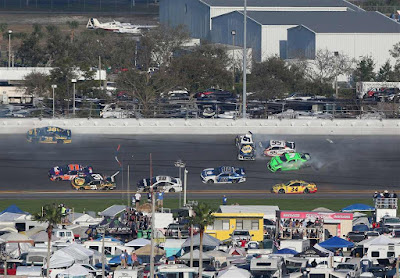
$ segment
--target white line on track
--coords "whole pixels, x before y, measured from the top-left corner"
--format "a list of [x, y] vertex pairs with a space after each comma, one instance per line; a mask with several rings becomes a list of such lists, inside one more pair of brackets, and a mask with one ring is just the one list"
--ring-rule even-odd
[[325, 140], [332, 144], [334, 143], [331, 139], [327, 139]]

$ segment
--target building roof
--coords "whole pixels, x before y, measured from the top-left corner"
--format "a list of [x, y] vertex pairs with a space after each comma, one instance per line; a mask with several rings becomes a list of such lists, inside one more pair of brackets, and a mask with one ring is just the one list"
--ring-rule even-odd
[[[342, 0], [247, 0], [247, 6], [252, 7], [341, 7], [352, 6], [352, 4]], [[233, 7], [242, 7], [244, 4], [243, 0], [200, 0], [210, 6]]]
[[347, 12], [319, 12], [285, 11], [272, 12], [270, 11], [247, 11], [247, 17], [262, 25], [301, 25], [317, 33], [400, 33], [400, 24], [393, 20], [377, 12], [365, 12], [361, 13]]

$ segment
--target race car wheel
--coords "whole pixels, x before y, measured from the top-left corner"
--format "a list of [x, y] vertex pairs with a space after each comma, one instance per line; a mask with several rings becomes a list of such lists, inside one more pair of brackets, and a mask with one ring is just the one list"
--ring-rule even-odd
[[235, 179], [231, 182], [234, 183], [239, 183], [239, 180], [237, 179]]
[[62, 140], [57, 140], [57, 144], [63, 144], [65, 142]]
[[285, 190], [283, 189], [281, 189], [277, 192], [280, 194], [285, 194]]
[[176, 189], [172, 188], [170, 189], [169, 190], [170, 194], [171, 193], [175, 192], [175, 190]]
[[61, 177], [57, 177], [56, 180], [57, 181], [62, 181]]
[[84, 189], [84, 187], [79, 187], [78, 190], [83, 191]]
[[110, 187], [107, 186], [103, 189], [107, 191], [110, 190]]
[[207, 181], [207, 184], [213, 184], [214, 182], [214, 181], [210, 179], [210, 180]]
[[304, 191], [304, 194], [309, 194], [310, 192], [308, 191], [310, 190], [306, 188]]

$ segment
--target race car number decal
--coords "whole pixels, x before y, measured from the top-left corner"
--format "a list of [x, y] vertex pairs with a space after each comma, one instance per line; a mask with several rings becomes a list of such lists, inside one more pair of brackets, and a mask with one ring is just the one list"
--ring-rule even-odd
[[76, 184], [79, 185], [83, 185], [85, 181], [84, 179], [80, 178], [76, 178], [75, 181]]
[[101, 175], [99, 174], [92, 174], [93, 179], [98, 180], [102, 180], [103, 179]]
[[243, 153], [250, 153], [252, 150], [252, 146], [248, 145], [246, 145], [242, 147], [241, 150]]
[[294, 158], [296, 154], [294, 153], [288, 153], [288, 157], [290, 158]]

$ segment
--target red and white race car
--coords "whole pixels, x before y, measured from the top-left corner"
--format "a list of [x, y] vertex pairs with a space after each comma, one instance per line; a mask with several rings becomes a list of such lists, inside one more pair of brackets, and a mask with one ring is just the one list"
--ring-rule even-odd
[[269, 145], [265, 148], [264, 153], [265, 156], [279, 156], [285, 153], [292, 153], [296, 152], [295, 147], [295, 143], [293, 142], [288, 142], [280, 140], [270, 140], [269, 143]]

